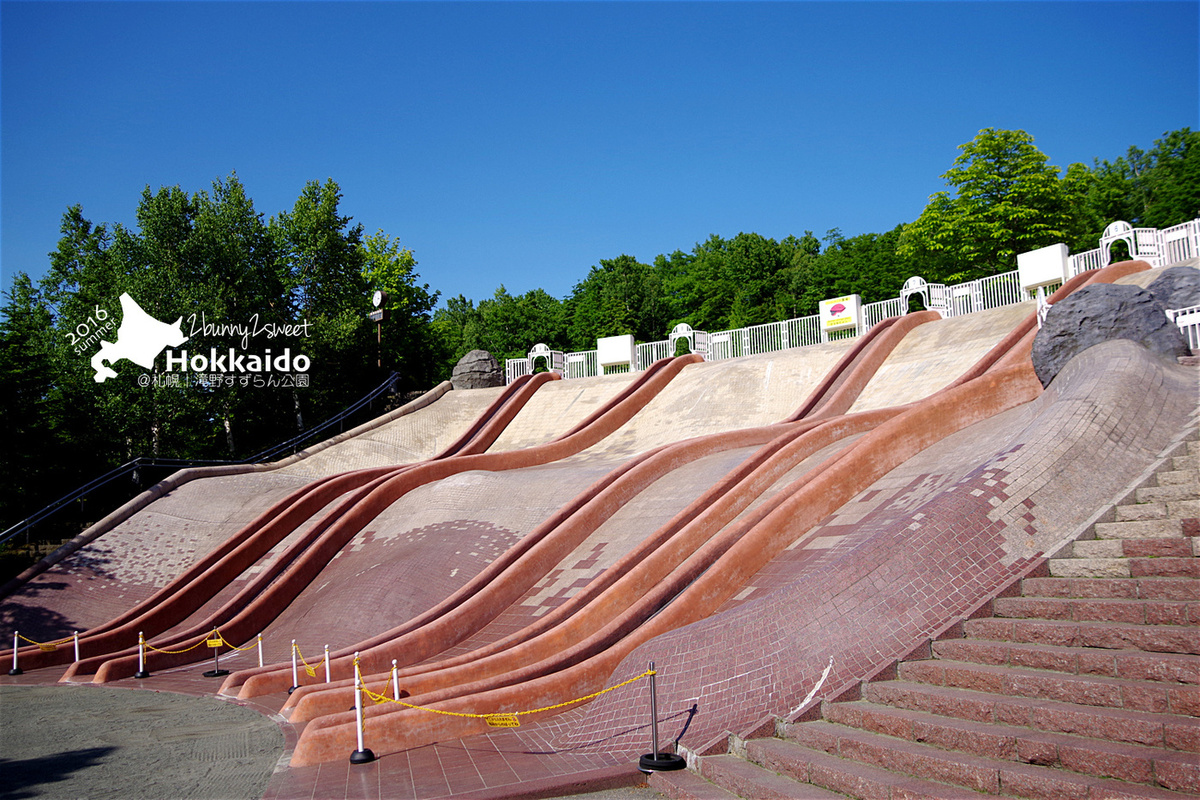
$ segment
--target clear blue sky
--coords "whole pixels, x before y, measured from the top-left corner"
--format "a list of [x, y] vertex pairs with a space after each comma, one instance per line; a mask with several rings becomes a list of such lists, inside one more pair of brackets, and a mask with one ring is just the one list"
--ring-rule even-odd
[[716, 235], [753, 231], [775, 238], [838, 227], [847, 235], [885, 231], [917, 217], [962, 145], [984, 127], [1025, 129], [1055, 165], [1122, 156], [1131, 144], [1147, 150], [1166, 130], [1200, 126], [1200, 3], [1191, 2], [839, 3], [33, 3], [3, 1], [0, 6], [0, 287], [9, 288], [14, 271], [44, 274], [64, 209], [77, 202], [92, 221], [131, 225], [142, 188], [176, 184], [194, 192], [235, 171], [265, 217], [290, 208], [307, 180], [336, 179], [344, 194], [342, 209], [371, 232], [381, 228], [415, 251], [421, 278], [446, 296], [488, 297], [501, 282], [514, 294], [540, 287], [561, 298], [600, 260], [627, 253], [645, 261]]

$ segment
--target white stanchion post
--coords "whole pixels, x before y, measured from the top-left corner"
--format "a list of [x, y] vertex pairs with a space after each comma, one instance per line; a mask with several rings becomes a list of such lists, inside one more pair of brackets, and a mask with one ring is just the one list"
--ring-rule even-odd
[[19, 632], [14, 629], [13, 638], [13, 648], [12, 667], [8, 674], [14, 676], [22, 674], [24, 672], [19, 668], [18, 661]]
[[293, 679], [292, 684], [287, 693], [292, 694], [298, 686], [297, 655], [296, 639], [291, 639], [291, 657], [292, 677]]
[[673, 753], [660, 753], [657, 721], [658, 717], [656, 686], [656, 670], [654, 662], [650, 662], [648, 670], [649, 676], [652, 748], [652, 752], [644, 755], [639, 759], [639, 770], [646, 774], [659, 771], [674, 771], [686, 768], [686, 761], [683, 757]]
[[80, 644], [78, 631], [73, 632], [74, 646], [74, 659], [77, 663], [80, 659]]
[[329, 656], [329, 646], [326, 644], [324, 648], [325, 676], [325, 683], [331, 683], [331, 668]]
[[359, 666], [359, 653], [355, 651], [354, 660], [354, 671], [355, 705], [357, 736], [357, 750], [350, 755], [350, 764], [357, 764], [369, 763], [375, 759], [373, 752], [365, 747], [364, 740], [364, 726], [362, 702], [362, 681]]
[[398, 701], [400, 698], [399, 691], [397, 659], [392, 659], [392, 673], [393, 695], [393, 699]]
[[650, 662], [649, 667], [650, 674], [649, 678], [650, 686], [651, 708], [652, 753], [657, 757], [659, 750], [658, 728], [657, 721], [658, 714], [657, 709], [656, 684], [656, 672], [654, 662]]
[[264, 665], [262, 633], [257, 635], [257, 645], [258, 665], [261, 669]]
[[138, 657], [138, 670], [135, 674], [135, 678], [141, 679], [149, 677], [149, 673], [145, 667], [145, 646], [144, 633], [139, 630]]

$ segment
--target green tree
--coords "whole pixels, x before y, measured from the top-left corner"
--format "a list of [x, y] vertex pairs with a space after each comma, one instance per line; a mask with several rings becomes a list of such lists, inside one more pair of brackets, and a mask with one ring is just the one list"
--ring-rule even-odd
[[1058, 168], [1047, 163], [1047, 158], [1034, 144], [1033, 137], [1026, 132], [986, 128], [962, 147], [952, 166], [942, 177], [953, 190], [934, 193], [921, 216], [902, 231], [899, 252], [913, 258], [922, 274], [933, 280], [955, 283], [1015, 269], [1017, 254], [1064, 240], [1070, 229], [1070, 216], [1058, 178]]
[[661, 280], [651, 266], [640, 262], [628, 255], [621, 255], [615, 259], [601, 260], [598, 266], [593, 266], [585, 279], [575, 286], [566, 302], [570, 346], [575, 349], [593, 349], [598, 338], [632, 333], [638, 341], [649, 341], [664, 338], [669, 320], [661, 294]]
[[543, 343], [554, 349], [566, 349], [565, 310], [562, 303], [541, 289], [535, 289], [518, 296], [511, 295], [502, 284], [495, 292], [493, 297], [479, 302], [477, 310], [477, 322], [467, 330], [465, 344], [468, 349], [481, 349], [490, 352], [502, 363], [504, 359], [525, 357], [534, 344]]
[[50, 418], [50, 396], [54, 372], [51, 314], [28, 275], [22, 272], [16, 275], [0, 315], [0, 377], [6, 389], [0, 395], [0, 438], [5, 444], [0, 450], [0, 531], [14, 525], [27, 510], [54, 500], [49, 474], [63, 456], [51, 428], [45, 424]]
[[432, 312], [438, 297], [438, 292], [430, 290], [428, 284], [418, 284], [417, 262], [411, 249], [402, 247], [398, 241], [379, 230], [364, 240], [364, 256], [363, 276], [370, 289], [385, 291], [387, 319], [380, 324], [377, 333], [381, 335], [384, 367], [398, 371], [403, 388], [410, 389], [431, 385], [436, 378], [438, 357], [432, 352], [436, 345], [430, 325]]

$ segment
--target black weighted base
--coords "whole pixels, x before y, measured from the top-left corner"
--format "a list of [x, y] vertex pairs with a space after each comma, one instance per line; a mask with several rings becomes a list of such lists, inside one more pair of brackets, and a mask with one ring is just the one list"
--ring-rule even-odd
[[353, 751], [349, 758], [350, 764], [363, 764], [373, 762], [376, 758], [375, 754], [369, 749], [366, 749]]
[[10, 669], [7, 674], [11, 676], [15, 676], [23, 674], [23, 670], [18, 667], [13, 667], [15, 668]]
[[287, 691], [287, 692], [290, 696], [295, 690], [299, 688], [298, 686], [291, 686]]
[[135, 673], [134, 677], [138, 679], [142, 679], [150, 677], [150, 672], [143, 670]]
[[229, 670], [221, 669], [212, 669], [214, 670], [205, 671], [203, 674], [204, 677], [220, 677], [225, 676], [230, 674]]
[[647, 774], [660, 771], [673, 771], [686, 769], [686, 759], [680, 755], [668, 753], [652, 753], [643, 755], [639, 758], [639, 770]]

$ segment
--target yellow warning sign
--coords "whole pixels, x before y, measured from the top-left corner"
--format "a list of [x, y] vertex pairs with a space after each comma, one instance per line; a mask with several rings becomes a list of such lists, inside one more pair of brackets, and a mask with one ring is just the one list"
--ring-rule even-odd
[[520, 722], [515, 714], [489, 714], [484, 716], [485, 721], [489, 726], [494, 727], [509, 728], [520, 727]]

